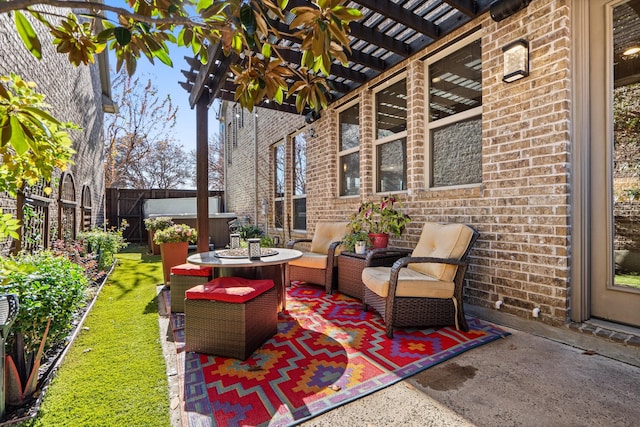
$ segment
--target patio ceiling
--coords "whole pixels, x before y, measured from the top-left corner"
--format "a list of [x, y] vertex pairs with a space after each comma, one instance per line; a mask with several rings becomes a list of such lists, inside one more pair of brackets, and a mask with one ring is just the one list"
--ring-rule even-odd
[[[359, 9], [364, 17], [358, 21], [351, 23], [349, 64], [345, 65], [336, 62], [330, 69], [331, 74], [327, 79], [331, 87], [331, 101], [338, 99], [385, 71], [487, 11], [494, 0], [357, 0], [345, 2], [347, 6]], [[195, 58], [185, 58], [191, 70], [182, 70], [187, 82], [179, 82], [190, 94], [190, 103], [193, 108], [206, 90], [210, 94], [209, 105], [216, 99], [234, 101], [235, 86], [229, 74], [229, 67], [236, 58], [225, 56], [218, 44], [210, 47], [208, 64], [202, 64]], [[300, 56], [299, 44], [296, 39], [283, 37], [277, 44], [289, 47], [281, 52], [294, 67], [299, 67]], [[284, 100], [282, 105], [272, 102], [261, 102], [258, 106], [297, 114], [294, 97]], [[289, 0], [288, 10], [301, 6], [309, 6], [312, 2], [304, 0]], [[288, 25], [277, 23], [283, 33], [288, 31]], [[288, 23], [293, 19], [293, 15], [287, 11]]]

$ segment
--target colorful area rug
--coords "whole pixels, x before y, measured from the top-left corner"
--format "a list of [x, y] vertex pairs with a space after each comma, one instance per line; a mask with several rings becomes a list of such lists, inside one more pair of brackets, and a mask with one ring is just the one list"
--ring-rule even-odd
[[184, 340], [184, 317], [180, 314], [172, 316], [172, 325], [184, 381], [182, 389], [188, 426], [282, 426], [295, 425], [334, 408], [367, 395], [471, 349], [509, 334], [475, 318], [469, 318], [470, 332], [464, 333], [451, 328], [395, 330], [393, 340], [387, 339], [381, 317], [373, 312], [363, 312], [360, 301], [338, 293], [327, 296], [322, 288], [294, 285], [287, 291], [287, 313], [280, 314], [277, 334], [260, 348], [246, 361], [182, 351]]

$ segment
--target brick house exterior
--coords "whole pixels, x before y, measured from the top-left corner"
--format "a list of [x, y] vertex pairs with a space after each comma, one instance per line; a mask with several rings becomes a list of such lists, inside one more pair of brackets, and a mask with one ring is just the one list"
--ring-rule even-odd
[[[45, 102], [51, 106], [50, 112], [58, 120], [76, 123], [82, 129], [70, 132], [76, 152], [73, 158], [74, 163], [63, 173], [59, 171], [55, 173], [51, 185], [53, 192], [47, 198], [36, 185], [28, 195], [41, 210], [36, 209], [37, 215], [43, 215], [46, 209], [48, 220], [48, 239], [39, 235], [31, 244], [25, 241], [22, 247], [29, 249], [48, 245], [63, 232], [68, 235], [104, 223], [103, 128], [103, 101], [108, 99], [110, 94], [106, 56], [102, 56], [94, 65], [76, 67], [72, 66], [65, 55], [57, 53], [46, 30], [38, 23], [32, 21], [42, 41], [42, 59], [38, 60], [27, 51], [16, 33], [12, 17], [0, 14], [0, 75], [7, 75], [12, 72], [21, 76], [24, 80], [36, 82], [37, 91], [46, 95]], [[6, 212], [16, 212], [16, 201], [6, 196], [0, 197], [0, 204]], [[4, 254], [16, 243], [9, 240], [2, 245]], [[31, 225], [27, 220], [25, 235], [32, 232]], [[27, 199], [27, 205], [32, 203]]]
[[[587, 221], [591, 216], [588, 206], [591, 170], [586, 155], [590, 138], [584, 130], [588, 120], [584, 87], [588, 84], [586, 51], [582, 39], [589, 36], [587, 0], [534, 0], [528, 7], [498, 23], [486, 13], [331, 104], [316, 122], [306, 124], [303, 116], [262, 109], [240, 113], [234, 103], [223, 103], [221, 118], [226, 144], [226, 204], [228, 211], [250, 216], [252, 224], [267, 225], [269, 233], [283, 239], [312, 236], [318, 220], [345, 220], [364, 200], [376, 200], [388, 192], [377, 192], [374, 181], [376, 166], [375, 141], [375, 93], [400, 74], [406, 76], [407, 121], [406, 126], [406, 190], [395, 192], [413, 221], [400, 239], [391, 239], [390, 245], [413, 248], [425, 221], [466, 223], [476, 228], [481, 235], [471, 254], [471, 264], [467, 274], [465, 301], [473, 311], [491, 319], [500, 316], [532, 322], [554, 329], [566, 326], [628, 344], [639, 344], [638, 336], [621, 335], [582, 323], [594, 317], [589, 302], [598, 296], [590, 287], [589, 261], [599, 256]], [[428, 120], [427, 73], [429, 58], [467, 37], [479, 37], [482, 52], [481, 183], [452, 186], [431, 186]], [[358, 196], [339, 196], [339, 113], [355, 102], [359, 105], [359, 174], [360, 188]], [[292, 142], [295, 133], [306, 132], [306, 231], [291, 228], [293, 182]], [[503, 47], [520, 38], [529, 41], [529, 76], [511, 83], [503, 82]], [[274, 144], [285, 143], [284, 228], [274, 228]], [[497, 300], [504, 301], [498, 313], [494, 306]], [[540, 309], [539, 318], [534, 319], [533, 308]], [[594, 8], [605, 0], [591, 0]], [[245, 118], [240, 126], [236, 116]]]

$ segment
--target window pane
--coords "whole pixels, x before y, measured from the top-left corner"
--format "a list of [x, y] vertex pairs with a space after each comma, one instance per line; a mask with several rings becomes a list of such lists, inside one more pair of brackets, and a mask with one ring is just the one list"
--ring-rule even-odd
[[406, 81], [404, 79], [376, 93], [376, 111], [377, 137], [378, 139], [405, 131], [407, 118], [407, 100]]
[[348, 149], [359, 147], [359, 105], [357, 104], [341, 112], [339, 117], [340, 123], [340, 147], [339, 151], [349, 150]]
[[294, 176], [293, 195], [302, 195], [306, 194], [306, 136], [304, 133], [300, 133], [294, 137]]
[[274, 158], [275, 166], [274, 164], [275, 197], [284, 197], [285, 185], [285, 148], [284, 144], [279, 144], [274, 147]]
[[284, 214], [283, 210], [284, 204], [283, 200], [276, 200], [274, 204], [274, 226], [277, 228], [284, 228]]
[[293, 228], [297, 230], [306, 230], [306, 198], [293, 199], [293, 219], [294, 223]]
[[429, 106], [430, 120], [435, 121], [482, 105], [482, 69], [480, 40], [477, 40], [429, 66], [430, 89], [429, 98]]
[[377, 146], [377, 157], [378, 167], [377, 174], [378, 180], [376, 192], [386, 192], [406, 190], [406, 138], [383, 144]]
[[349, 154], [340, 157], [340, 195], [343, 196], [358, 195], [360, 188], [360, 182], [359, 171], [360, 167], [359, 156], [359, 152]]
[[482, 143], [482, 125], [480, 116], [472, 119], [432, 130], [432, 178], [433, 186], [444, 186], [480, 183], [482, 179], [482, 163], [481, 159]]

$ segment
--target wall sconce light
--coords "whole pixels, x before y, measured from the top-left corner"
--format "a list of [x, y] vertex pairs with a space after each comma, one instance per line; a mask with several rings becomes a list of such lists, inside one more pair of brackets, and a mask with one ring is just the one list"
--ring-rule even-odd
[[520, 39], [503, 47], [503, 57], [504, 62], [503, 81], [509, 83], [525, 77], [529, 75], [529, 44], [526, 40]]
[[531, 0], [495, 0], [490, 6], [490, 15], [494, 21], [498, 22], [514, 14], [528, 6]]
[[248, 251], [249, 259], [252, 260], [259, 260], [261, 257], [261, 252], [260, 239], [258, 238], [252, 238], [248, 239]]

